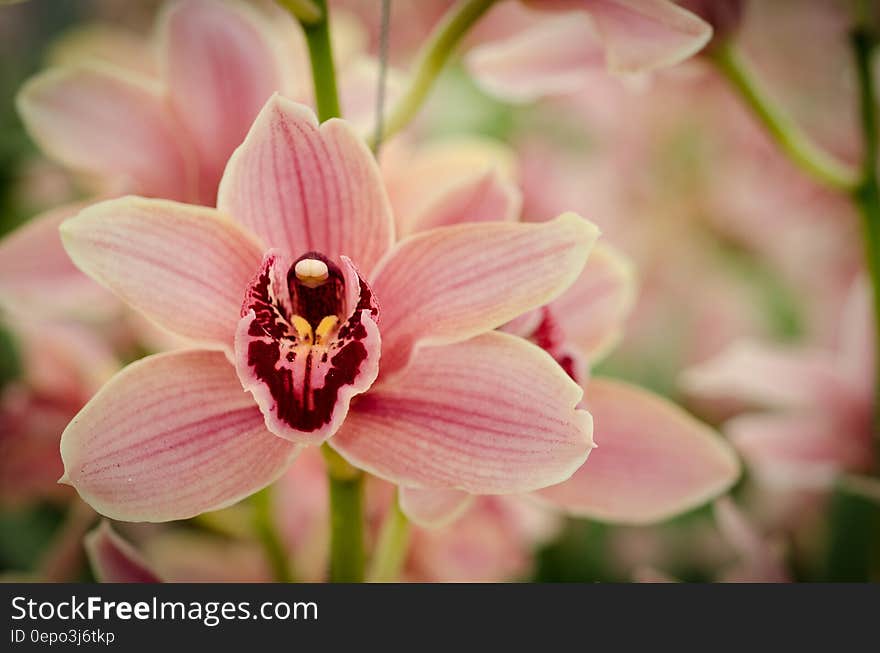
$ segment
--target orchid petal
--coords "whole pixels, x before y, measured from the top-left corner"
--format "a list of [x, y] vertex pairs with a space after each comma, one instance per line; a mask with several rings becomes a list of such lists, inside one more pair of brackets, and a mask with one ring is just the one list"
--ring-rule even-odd
[[93, 205], [62, 225], [61, 232], [65, 248], [78, 267], [163, 327], [177, 334], [202, 342], [231, 349], [244, 293], [250, 280], [260, 265], [262, 247], [241, 228], [214, 210], [161, 200], [127, 197]]
[[695, 54], [708, 43], [712, 35], [712, 27], [696, 15], [668, 0], [529, 0], [528, 5], [535, 8], [561, 11], [584, 10], [590, 14], [605, 45], [608, 67], [612, 72], [623, 73], [643, 72], [658, 68], [677, 64]]
[[575, 408], [583, 392], [543, 350], [514, 336], [493, 332], [454, 345], [420, 349], [407, 369], [393, 380], [376, 386], [353, 403], [343, 428], [328, 442], [352, 464], [400, 485], [428, 488], [457, 489], [476, 494], [501, 494], [527, 491], [562, 481], [583, 463], [592, 447], [590, 414]]
[[194, 190], [194, 171], [187, 145], [179, 125], [170, 111], [162, 90], [155, 82], [103, 66], [93, 65], [78, 65], [67, 68], [50, 69], [27, 82], [16, 99], [19, 112], [30, 135], [48, 156], [78, 171], [113, 180], [124, 189], [141, 194], [179, 200], [192, 199]]
[[232, 366], [221, 352], [189, 350], [151, 356], [132, 364], [113, 378], [77, 415], [62, 435], [61, 452], [66, 471], [62, 481], [74, 486], [85, 501], [105, 516], [124, 521], [164, 521], [182, 519], [233, 504], [272, 482], [285, 471], [299, 449], [268, 432], [259, 409], [242, 389]]
[[520, 31], [509, 38], [475, 47], [467, 55], [465, 61], [469, 71], [483, 88], [492, 95], [514, 102], [531, 102], [543, 97], [573, 93], [584, 87], [592, 76], [598, 73], [605, 75], [605, 53], [587, 16], [568, 15], [537, 21], [535, 25]]
[[435, 198], [432, 203], [424, 207], [422, 212], [411, 217], [405, 233], [410, 233], [467, 222], [513, 221], [518, 219], [522, 204], [522, 196], [516, 185], [504, 178], [498, 170], [492, 169], [447, 189], [446, 193]]
[[7, 305], [21, 308], [27, 311], [54, 316], [88, 313], [108, 313], [118, 305], [112, 296], [78, 269], [64, 250], [58, 231], [62, 222], [78, 213], [82, 207], [79, 203], [57, 208], [37, 216], [0, 240], [0, 297]]
[[382, 263], [374, 278], [373, 286], [382, 309], [383, 376], [404, 368], [416, 344], [448, 344], [460, 341], [498, 327], [521, 314], [553, 300], [572, 284], [581, 272], [599, 232], [595, 226], [573, 214], [565, 214], [554, 220], [543, 223], [479, 223], [440, 228], [402, 240]]
[[725, 431], [756, 475], [767, 484], [780, 487], [793, 487], [826, 489], [840, 470], [864, 470], [871, 467], [871, 430], [859, 425], [848, 426], [834, 421], [830, 416], [816, 415], [813, 411], [785, 414], [745, 415], [734, 418], [725, 424]]
[[95, 576], [98, 581], [104, 583], [158, 583], [162, 581], [140, 554], [132, 546], [113, 531], [109, 522], [103, 520], [98, 528], [86, 535], [84, 539], [84, 545]]
[[465, 222], [516, 220], [519, 216], [522, 200], [516, 181], [515, 156], [510, 149], [490, 139], [470, 137], [449, 140], [412, 149], [401, 141], [394, 141], [385, 148], [382, 159], [382, 170], [397, 223], [399, 237], [430, 228]]
[[70, 30], [52, 43], [48, 58], [51, 66], [69, 66], [98, 63], [104, 65], [109, 65], [144, 76], [153, 77], [157, 75], [157, 67], [151, 42], [144, 36], [112, 24], [90, 23]]
[[201, 163], [200, 178], [200, 197], [205, 204], [214, 205], [218, 185], [227, 161], [234, 150], [244, 139], [257, 114], [274, 92], [286, 90], [284, 79], [284, 61], [273, 31], [260, 14], [247, 4], [236, 2], [217, 2], [213, 0], [185, 0], [171, 5], [161, 16], [159, 31], [160, 56], [163, 76], [168, 86], [171, 104], [180, 120], [191, 135]]
[[236, 583], [240, 582], [259, 583], [273, 582], [273, 574], [261, 550], [252, 541], [218, 536], [191, 529], [167, 529], [143, 541], [142, 549], [155, 568], [166, 582], [179, 583]]
[[571, 287], [550, 304], [550, 309], [557, 319], [567, 343], [575, 346], [591, 363], [595, 363], [617, 344], [622, 335], [625, 321], [635, 301], [635, 277], [632, 264], [628, 259], [611, 247], [599, 242], [591, 254], [581, 274]]
[[663, 520], [700, 505], [725, 492], [739, 477], [739, 464], [730, 446], [708, 428], [668, 401], [639, 388], [607, 379], [592, 379], [585, 388], [585, 404], [595, 419], [594, 431], [597, 445], [588, 462], [567, 481], [539, 492], [539, 497], [573, 514], [606, 521], [625, 523], [649, 523]]
[[232, 155], [222, 179], [218, 199], [218, 207], [233, 216], [261, 237], [269, 247], [278, 248], [297, 256], [310, 251], [317, 251], [334, 260], [343, 255], [350, 257], [367, 276], [393, 241], [393, 219], [375, 160], [363, 142], [346, 122], [334, 119], [319, 126], [311, 109], [276, 95], [263, 108], [244, 142]]
[[688, 392], [698, 396], [714, 398], [728, 398], [766, 406], [805, 406], [839, 397], [842, 389], [841, 378], [836, 368], [836, 362], [830, 352], [797, 348], [786, 348], [743, 341], [734, 344], [714, 358], [687, 370], [683, 375], [682, 384]]
[[426, 528], [438, 528], [446, 526], [454, 521], [466, 511], [473, 503], [473, 495], [455, 489], [429, 489], [402, 487], [400, 491], [399, 501], [401, 510], [413, 523]]

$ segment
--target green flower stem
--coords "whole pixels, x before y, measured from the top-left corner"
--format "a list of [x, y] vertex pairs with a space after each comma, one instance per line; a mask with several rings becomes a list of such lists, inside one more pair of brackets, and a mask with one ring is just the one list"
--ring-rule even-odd
[[384, 520], [370, 569], [369, 578], [371, 582], [398, 582], [405, 561], [409, 540], [409, 521], [400, 508], [398, 497], [396, 495], [388, 514]]
[[277, 0], [277, 3], [284, 8], [303, 24], [313, 24], [321, 20], [323, 13], [320, 7], [312, 0]]
[[363, 506], [363, 495], [364, 477], [362, 472], [350, 465], [325, 444], [322, 448], [327, 469], [330, 493], [331, 531], [330, 569], [329, 578], [331, 582], [363, 582], [365, 564]]
[[[280, 4], [286, 8], [300, 23], [304, 31], [310, 56], [315, 99], [318, 117], [321, 122], [341, 115], [332, 49], [329, 31], [329, 15], [326, 0], [310, 0], [305, 4], [301, 1], [279, 0]], [[317, 17], [311, 12], [304, 8], [307, 4], [318, 11]]]
[[[829, 532], [823, 581], [860, 581], [876, 578], [875, 574], [880, 567], [880, 548], [876, 545], [880, 537], [880, 507], [868, 489], [877, 490], [877, 480], [844, 475], [838, 481], [836, 492], [832, 495]], [[860, 175], [850, 195], [862, 218], [865, 243], [866, 262], [872, 285], [877, 349], [880, 356], [880, 191], [877, 174], [878, 135], [877, 100], [870, 62], [877, 45], [876, 37], [863, 22], [853, 31], [851, 40], [857, 74], [863, 148]], [[880, 378], [875, 381], [873, 418], [875, 441], [875, 457], [880, 465], [880, 389]]]
[[[877, 99], [871, 67], [872, 56], [876, 49], [876, 36], [866, 29], [859, 28], [852, 33], [852, 45], [856, 63], [863, 145], [861, 174], [858, 182], [852, 192], [852, 198], [862, 218], [867, 264], [872, 286], [875, 330], [875, 341], [877, 345], [877, 355], [880, 356], [880, 188], [878, 184], [877, 158], [878, 154], [878, 132]], [[874, 436], [880, 435], [880, 377], [875, 381]], [[880, 360], [878, 360], [877, 373], [880, 374]]]
[[272, 485], [251, 496], [251, 501], [253, 512], [253, 526], [271, 569], [275, 581], [287, 583], [294, 582], [295, 578], [290, 560], [276, 527], [272, 512]]
[[737, 92], [741, 99], [763, 125], [789, 159], [818, 181], [837, 190], [852, 192], [858, 182], [858, 173], [817, 146], [807, 136], [766, 94], [735, 47], [730, 43], [724, 43], [711, 52], [711, 61]]
[[[429, 38], [419, 55], [408, 87], [388, 115], [380, 132], [386, 139], [395, 134], [407, 125], [417, 113], [428, 96], [434, 83], [453, 53], [456, 47], [468, 31], [488, 10], [498, 0], [463, 0], [451, 8]], [[370, 148], [375, 148], [375, 134], [370, 140]]]

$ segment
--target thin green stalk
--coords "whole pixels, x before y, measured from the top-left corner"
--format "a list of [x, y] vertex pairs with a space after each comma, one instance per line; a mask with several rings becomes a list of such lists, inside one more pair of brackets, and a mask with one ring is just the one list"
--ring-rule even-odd
[[[862, 23], [853, 31], [851, 40], [857, 74], [863, 148], [860, 175], [850, 195], [862, 218], [865, 243], [865, 255], [873, 293], [877, 351], [880, 356], [880, 189], [877, 176], [878, 132], [877, 100], [871, 68], [871, 60], [877, 44], [876, 36]], [[853, 490], [865, 488], [864, 482], [854, 485], [852, 477], [844, 477], [838, 480], [838, 487], [832, 497], [829, 536], [824, 579], [831, 581], [862, 581], [872, 578], [872, 574], [880, 565], [880, 549], [876, 545], [880, 532], [880, 509], [873, 498]], [[880, 378], [875, 383], [873, 420], [875, 440], [875, 454], [880, 464], [880, 440], [876, 439], [880, 429]]]
[[330, 569], [329, 578], [331, 582], [363, 582], [365, 563], [363, 507], [363, 492], [364, 480], [363, 473], [350, 465], [325, 444], [322, 448], [327, 469], [330, 493], [331, 531]]
[[371, 582], [398, 582], [405, 561], [409, 540], [409, 521], [400, 508], [398, 497], [395, 496], [388, 514], [384, 520], [370, 569], [369, 578]]
[[313, 24], [320, 20], [323, 14], [320, 8], [314, 0], [277, 0], [278, 4], [284, 8], [303, 24]]
[[[877, 100], [871, 63], [877, 45], [875, 36], [867, 29], [859, 28], [852, 33], [852, 45], [856, 63], [863, 145], [861, 175], [859, 180], [852, 192], [852, 198], [861, 215], [866, 249], [866, 261], [873, 291], [875, 341], [880, 345], [880, 190], [877, 165], [878, 147], [878, 129]], [[875, 381], [874, 436], [880, 435], [880, 377]], [[878, 358], [877, 373], [880, 374], [880, 360]], [[876, 355], [880, 357], [880, 346], [878, 346]]]
[[271, 485], [252, 496], [251, 501], [253, 509], [253, 524], [255, 532], [261, 544], [273, 574], [274, 581], [287, 583], [294, 582], [295, 579], [290, 560], [276, 527], [272, 512]]
[[[434, 83], [462, 39], [469, 30], [497, 0], [462, 0], [448, 11], [445, 17], [435, 29], [418, 56], [416, 65], [408, 87], [388, 115], [380, 132], [386, 139], [395, 134], [407, 125], [417, 113], [428, 96]], [[375, 147], [375, 135], [370, 142], [371, 147]]]
[[296, 9], [286, 0], [281, 0], [281, 4], [299, 21], [304, 31], [310, 56], [315, 99], [318, 117], [321, 122], [341, 115], [329, 29], [329, 14], [326, 0], [312, 0], [308, 3], [317, 8], [320, 14], [316, 19], [313, 14], [303, 14], [301, 4], [296, 2]]
[[780, 107], [775, 104], [761, 87], [746, 63], [732, 43], [723, 43], [711, 52], [711, 59], [716, 67], [738, 93], [742, 100], [766, 129], [789, 159], [818, 181], [837, 190], [852, 192], [858, 181], [858, 173], [817, 146]]

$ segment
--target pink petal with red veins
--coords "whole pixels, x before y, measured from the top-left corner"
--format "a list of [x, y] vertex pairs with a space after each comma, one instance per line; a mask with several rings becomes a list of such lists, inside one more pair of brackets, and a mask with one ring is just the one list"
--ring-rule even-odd
[[713, 359], [691, 368], [684, 373], [682, 383], [688, 392], [701, 397], [726, 398], [768, 406], [808, 406], [818, 402], [830, 405], [848, 394], [831, 353], [818, 350], [764, 345], [747, 341], [741, 341], [734, 344]]
[[78, 269], [64, 250], [58, 230], [62, 222], [78, 213], [84, 205], [72, 204], [48, 211], [32, 219], [0, 240], [0, 297], [9, 306], [14, 306], [30, 313], [58, 316], [75, 314], [84, 317], [109, 314], [119, 305], [113, 297]]
[[425, 489], [401, 487], [399, 499], [401, 511], [414, 523], [425, 528], [439, 528], [450, 524], [463, 514], [473, 503], [473, 495], [457, 490], [449, 489]]
[[78, 65], [74, 67], [51, 69], [30, 80], [19, 93], [17, 104], [22, 119], [29, 133], [48, 156], [78, 171], [100, 176], [132, 192], [171, 199], [186, 200], [193, 198], [195, 190], [195, 171], [190, 146], [170, 110], [161, 88], [150, 80], [118, 72], [108, 67]]
[[457, 489], [476, 494], [502, 494], [528, 491], [562, 481], [583, 463], [592, 447], [590, 414], [575, 408], [583, 393], [545, 352], [515, 336], [492, 332], [452, 346], [424, 348], [417, 353], [409, 367], [392, 381], [380, 384], [354, 402], [343, 427], [329, 443], [352, 464], [400, 485], [428, 488]]
[[65, 249], [78, 267], [163, 327], [179, 335], [231, 351], [243, 295], [261, 259], [261, 247], [252, 236], [215, 210], [166, 201], [129, 197], [95, 204], [64, 223], [61, 229]]
[[639, 388], [607, 379], [592, 379], [585, 389], [585, 404], [595, 419], [594, 433], [597, 445], [588, 462], [567, 481], [539, 492], [538, 496], [571, 513], [601, 520], [624, 523], [649, 523], [663, 520], [700, 505], [726, 491], [739, 477], [739, 464], [730, 446], [707, 427], [673, 404]]
[[595, 226], [573, 214], [565, 214], [554, 220], [543, 223], [481, 223], [440, 228], [413, 236], [400, 242], [384, 261], [374, 278], [373, 287], [382, 306], [383, 376], [405, 367], [416, 344], [447, 344], [463, 340], [498, 327], [521, 314], [551, 301], [568, 288], [581, 272], [599, 232]]
[[341, 291], [346, 295], [343, 313], [331, 315], [341, 321], [338, 327], [319, 340], [319, 324], [323, 314], [313, 319], [307, 334], [294, 323], [293, 315], [308, 321], [308, 316], [292, 305], [295, 299], [288, 285], [293, 261], [276, 250], [270, 250], [247, 292], [235, 338], [236, 367], [242, 384], [253, 396], [265, 416], [267, 427], [278, 436], [295, 442], [318, 444], [334, 434], [345, 418], [351, 399], [369, 388], [378, 376], [381, 341], [376, 321], [378, 310], [370, 289], [360, 277], [349, 259], [342, 257], [341, 273], [344, 285]]
[[107, 521], [103, 521], [98, 528], [87, 535], [84, 540], [84, 545], [95, 576], [99, 582], [108, 583], [158, 583], [163, 582], [138, 552], [127, 542], [115, 533]]
[[229, 160], [219, 191], [218, 206], [258, 234], [271, 247], [276, 247], [297, 256], [309, 251], [318, 251], [335, 261], [341, 255], [349, 256], [367, 276], [394, 240], [393, 222], [387, 197], [373, 156], [347, 122], [334, 119], [319, 126], [311, 109], [276, 95], [262, 109], [246, 139]]
[[813, 412], [770, 415], [745, 415], [730, 420], [725, 426], [725, 431], [756, 475], [765, 482], [779, 487], [827, 488], [839, 471], [862, 471], [870, 468], [872, 456], [870, 424], [847, 424]]
[[599, 243], [594, 249], [582, 273], [572, 286], [549, 306], [565, 336], [566, 342], [577, 347], [582, 355], [594, 364], [617, 344], [623, 333], [624, 325], [635, 301], [635, 279], [631, 262], [621, 254], [609, 246]]
[[66, 471], [62, 481], [74, 486], [82, 498], [100, 513], [117, 520], [158, 522], [182, 519], [231, 505], [274, 481], [287, 469], [299, 448], [267, 431], [263, 417], [250, 396], [244, 393], [232, 367], [221, 352], [191, 350], [151, 356], [130, 365], [111, 380], [76, 416], [62, 435], [61, 452]]
[[560, 10], [564, 11], [585, 10], [591, 15], [604, 42], [609, 70], [622, 73], [640, 72], [677, 64], [695, 54], [707, 44], [712, 35], [712, 27], [699, 17], [668, 0], [529, 0], [528, 5], [538, 9]]
[[588, 17], [570, 14], [539, 21], [534, 25], [506, 39], [475, 47], [468, 54], [465, 61], [470, 72], [481, 86], [491, 94], [515, 102], [529, 102], [548, 96], [573, 93], [584, 87], [595, 74], [607, 75], [605, 65], [605, 53]]
[[285, 64], [273, 31], [259, 14], [245, 3], [224, 3], [213, 0], [186, 0], [170, 5], [160, 21], [159, 41], [163, 75], [169, 89], [170, 101], [181, 122], [192, 136], [200, 161], [200, 196], [203, 203], [214, 206], [218, 185], [227, 161], [235, 148], [241, 144], [259, 111], [274, 92], [288, 90], [284, 72]]

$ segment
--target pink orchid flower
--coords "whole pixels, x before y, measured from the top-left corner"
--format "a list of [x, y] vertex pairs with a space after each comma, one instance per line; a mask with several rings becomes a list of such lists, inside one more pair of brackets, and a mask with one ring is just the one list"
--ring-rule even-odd
[[[491, 93], [512, 101], [531, 101], [547, 95], [567, 94], [581, 89], [599, 73], [640, 73], [678, 64], [701, 50], [712, 37], [712, 27], [698, 16], [668, 0], [529, 0], [524, 4], [534, 11], [523, 28], [513, 32], [506, 37], [477, 46], [468, 53], [466, 62], [470, 71], [482, 86]], [[498, 13], [511, 10], [499, 8]]]
[[735, 417], [726, 424], [725, 431], [761, 480], [775, 487], [793, 489], [826, 488], [840, 472], [870, 470], [873, 458], [871, 421], [874, 383], [874, 352], [870, 297], [866, 284], [861, 280], [851, 289], [840, 327], [838, 348], [772, 346], [744, 341], [735, 344], [718, 356], [685, 372], [682, 384], [694, 396], [734, 399], [747, 406], [765, 406], [778, 409], [771, 413], [749, 413]]
[[230, 154], [239, 145], [261, 107], [274, 92], [296, 92], [296, 85], [282, 45], [264, 15], [244, 2], [219, 3], [208, 0], [187, 0], [167, 5], [158, 20], [151, 54], [149, 46], [142, 46], [156, 73], [126, 67], [129, 57], [107, 59], [111, 48], [99, 46], [108, 37], [92, 36], [92, 42], [80, 43], [60, 66], [44, 71], [25, 84], [18, 97], [18, 108], [26, 128], [45, 154], [75, 171], [105, 179], [112, 192], [124, 192], [213, 205], [222, 171]]
[[332, 120], [319, 127], [310, 109], [275, 95], [266, 105], [224, 172], [216, 210], [159, 200], [124, 198], [95, 205], [61, 226], [65, 247], [79, 267], [161, 325], [200, 344], [201, 348], [149, 357], [128, 367], [100, 391], [64, 432], [61, 448], [68, 482], [98, 511], [118, 519], [157, 521], [183, 518], [233, 503], [278, 478], [304, 445], [327, 442], [351, 463], [397, 484], [491, 494], [534, 490], [565, 479], [583, 463], [592, 447], [590, 414], [575, 408], [582, 393], [546, 353], [521, 339], [491, 330], [555, 298], [578, 277], [597, 234], [595, 227], [571, 213], [544, 224], [473, 224], [433, 230], [394, 243], [394, 224], [376, 164], [363, 143], [345, 121]]

